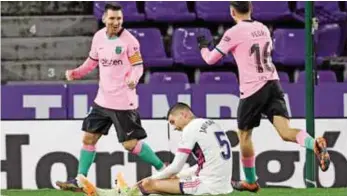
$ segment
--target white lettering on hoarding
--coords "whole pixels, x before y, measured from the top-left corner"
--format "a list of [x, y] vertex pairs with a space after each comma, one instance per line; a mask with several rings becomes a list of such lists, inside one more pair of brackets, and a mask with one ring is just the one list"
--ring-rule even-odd
[[[163, 94], [153, 94], [152, 97], [152, 118], [162, 118], [166, 117], [167, 113], [168, 109], [169, 111], [170, 106], [169, 104], [167, 95]], [[187, 94], [178, 94], [178, 102], [182, 102], [188, 104], [190, 107], [191, 105], [191, 95]]]
[[237, 117], [237, 110], [239, 102], [239, 97], [235, 95], [231, 94], [207, 94], [206, 97], [206, 116], [210, 117], [211, 118], [219, 118], [221, 115], [221, 107], [226, 107], [230, 109], [230, 117]]
[[87, 115], [88, 111], [88, 96], [86, 95], [74, 95], [73, 98], [73, 118], [83, 118]]
[[[68, 177], [73, 177], [76, 173], [80, 148], [80, 143], [83, 132], [75, 131], [80, 128], [82, 121], [6, 121], [2, 122], [1, 141], [1, 158], [2, 166], [1, 185], [2, 189], [18, 187], [28, 189], [46, 188], [54, 185], [55, 180], [64, 180]], [[254, 130], [253, 137], [254, 145], [257, 150], [256, 165], [262, 168], [257, 173], [260, 182], [267, 185], [283, 186], [299, 188], [305, 188], [304, 179], [305, 149], [294, 143], [283, 142], [274, 129], [271, 123], [267, 120], [262, 120], [261, 126]], [[148, 165], [143, 165], [142, 161], [136, 162], [135, 156], [125, 151], [121, 144], [114, 142], [117, 138], [113, 126], [108, 136], [103, 138], [98, 144], [98, 158], [91, 167], [88, 177], [94, 182], [98, 179], [99, 186], [111, 186], [115, 172], [123, 172], [127, 181], [132, 184], [151, 171], [156, 172]], [[347, 119], [316, 119], [316, 136], [323, 136], [330, 138], [328, 148], [331, 155], [332, 167], [324, 173], [317, 172], [319, 180], [318, 184], [322, 187], [329, 187], [334, 185], [347, 187], [347, 177], [344, 172], [347, 164], [347, 147], [344, 143], [347, 139]], [[165, 120], [143, 120], [143, 126], [147, 131], [148, 137], [146, 141], [152, 148], [156, 152], [167, 157], [170, 152], [175, 153], [181, 133], [169, 130]], [[215, 120], [223, 129], [227, 130], [227, 134], [232, 146], [233, 162], [233, 176], [239, 179], [244, 179], [240, 158], [239, 145], [236, 132], [237, 124], [236, 120]], [[295, 119], [291, 121], [291, 126], [299, 128], [305, 126], [305, 119]], [[65, 146], [56, 141], [64, 141]], [[170, 138], [168, 138], [168, 131], [170, 131]]]
[[38, 119], [46, 119], [50, 117], [49, 113], [51, 108], [61, 108], [62, 106], [62, 96], [60, 95], [23, 95], [23, 107], [26, 108], [34, 108], [35, 110], [35, 118]]

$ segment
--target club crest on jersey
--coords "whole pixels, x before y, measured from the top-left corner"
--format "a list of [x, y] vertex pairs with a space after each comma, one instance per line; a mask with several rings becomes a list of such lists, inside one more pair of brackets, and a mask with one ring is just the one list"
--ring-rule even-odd
[[121, 54], [122, 52], [122, 47], [121, 46], [117, 46], [115, 49], [115, 53], [117, 54]]

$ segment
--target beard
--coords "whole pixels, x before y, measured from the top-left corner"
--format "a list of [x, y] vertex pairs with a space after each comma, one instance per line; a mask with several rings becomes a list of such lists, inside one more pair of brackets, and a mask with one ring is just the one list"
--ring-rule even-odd
[[117, 31], [118, 33], [121, 28], [121, 25], [116, 26], [112, 25], [107, 25], [107, 32], [113, 35], [117, 34]]

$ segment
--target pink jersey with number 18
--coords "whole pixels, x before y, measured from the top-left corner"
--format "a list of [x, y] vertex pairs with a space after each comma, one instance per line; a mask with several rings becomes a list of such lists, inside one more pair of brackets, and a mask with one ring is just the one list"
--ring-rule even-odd
[[231, 52], [235, 59], [238, 66], [240, 87], [240, 97], [243, 98], [249, 97], [260, 89], [270, 80], [278, 80], [279, 78], [275, 67], [271, 58], [271, 52], [273, 45], [270, 32], [266, 26], [261, 23], [256, 21], [247, 20], [240, 22], [236, 25], [225, 32], [220, 42], [215, 49], [224, 54]]

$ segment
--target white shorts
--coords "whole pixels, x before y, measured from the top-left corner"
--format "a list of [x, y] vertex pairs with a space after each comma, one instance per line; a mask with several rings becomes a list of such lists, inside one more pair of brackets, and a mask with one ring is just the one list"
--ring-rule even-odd
[[213, 195], [220, 194], [226, 194], [230, 193], [234, 190], [233, 189], [230, 183], [224, 184], [226, 185], [218, 184], [212, 184], [202, 179], [197, 176], [192, 176], [190, 177], [180, 178], [180, 189], [182, 194], [191, 195], [204, 195], [209, 194]]

